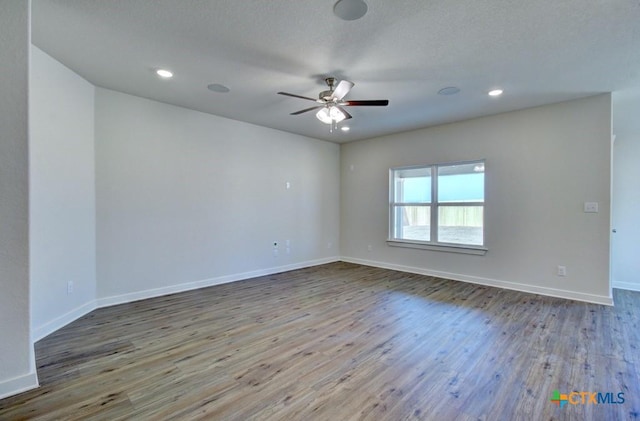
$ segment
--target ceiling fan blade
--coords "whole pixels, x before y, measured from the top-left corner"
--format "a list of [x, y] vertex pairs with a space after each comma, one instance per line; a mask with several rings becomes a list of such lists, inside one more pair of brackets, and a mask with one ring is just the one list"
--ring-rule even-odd
[[313, 110], [325, 107], [323, 106], [316, 106], [312, 107], [294, 112], [290, 113], [290, 115], [297, 115]]
[[346, 80], [343, 80], [339, 82], [337, 86], [333, 92], [333, 97], [338, 100], [341, 100], [351, 89], [354, 85], [354, 83]]
[[337, 106], [338, 109], [345, 115], [345, 119], [343, 120], [351, 119], [352, 117], [343, 107]]
[[318, 102], [318, 100], [313, 98], [303, 96], [289, 93], [283, 92], [279, 92], [276, 94], [278, 94], [286, 96], [298, 98], [302, 99], [309, 100], [316, 102]]
[[390, 103], [389, 102], [388, 100], [347, 100], [349, 101], [345, 101], [340, 105], [353, 106], [386, 106]]

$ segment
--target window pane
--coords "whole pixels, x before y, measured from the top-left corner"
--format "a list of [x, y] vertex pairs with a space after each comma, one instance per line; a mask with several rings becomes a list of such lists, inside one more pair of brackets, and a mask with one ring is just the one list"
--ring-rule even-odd
[[430, 241], [430, 220], [431, 210], [429, 206], [394, 206], [394, 238], [410, 240]]
[[443, 166], [438, 168], [438, 201], [442, 203], [461, 202], [484, 202], [484, 162], [477, 162], [464, 164]]
[[483, 233], [483, 206], [440, 206], [438, 210], [438, 242], [472, 245], [478, 245], [480, 246], [484, 244]]
[[400, 203], [431, 203], [431, 168], [416, 168], [414, 169], [408, 169], [396, 170], [394, 173], [395, 202]]

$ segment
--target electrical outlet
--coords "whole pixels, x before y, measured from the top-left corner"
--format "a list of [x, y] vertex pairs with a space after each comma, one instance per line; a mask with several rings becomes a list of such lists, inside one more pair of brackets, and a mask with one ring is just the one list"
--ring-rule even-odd
[[560, 264], [557, 268], [557, 275], [561, 277], [563, 277], [567, 276], [567, 271], [566, 266], [562, 266]]
[[327, 241], [327, 249], [331, 249], [333, 244], [332, 243], [330, 240], [328, 243]]
[[68, 295], [73, 293], [74, 289], [74, 282], [72, 281], [68, 281], [67, 284], [67, 293]]
[[367, 251], [371, 252], [372, 250], [372, 245], [368, 244], [370, 245], [367, 245]]

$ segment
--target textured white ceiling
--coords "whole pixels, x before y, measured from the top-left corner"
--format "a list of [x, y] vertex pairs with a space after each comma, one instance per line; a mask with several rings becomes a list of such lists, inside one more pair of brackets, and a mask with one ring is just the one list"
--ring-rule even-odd
[[[246, 122], [336, 142], [344, 142], [596, 94], [640, 87], [640, 2], [636, 0], [367, 0], [368, 12], [360, 21], [342, 21], [332, 13], [335, 0], [34, 0], [32, 6], [32, 41], [38, 46], [95, 85]], [[306, 101], [277, 95], [278, 90], [313, 97], [325, 87], [322, 78], [328, 75], [356, 82], [346, 99], [390, 99], [389, 107], [351, 107], [350, 133], [330, 132], [328, 126], [318, 121], [312, 112], [292, 117], [288, 113], [314, 105]], [[153, 75], [156, 68], [169, 68], [176, 76], [167, 82]], [[439, 88], [457, 85], [462, 92], [452, 96], [437, 95]], [[221, 83], [232, 90], [225, 95], [206, 89], [211, 83]], [[487, 97], [487, 90], [501, 86], [506, 92], [500, 99]]]

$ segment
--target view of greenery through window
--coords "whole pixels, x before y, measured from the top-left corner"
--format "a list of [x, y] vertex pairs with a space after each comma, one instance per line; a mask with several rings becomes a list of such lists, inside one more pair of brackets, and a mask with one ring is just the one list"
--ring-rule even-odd
[[[393, 182], [392, 187], [392, 238], [396, 239], [438, 243], [448, 243], [479, 246], [484, 244], [483, 226], [484, 216], [484, 161], [477, 162], [431, 166], [416, 168], [392, 169]], [[431, 231], [431, 224], [437, 227], [436, 232]], [[434, 173], [437, 179], [432, 179]]]

